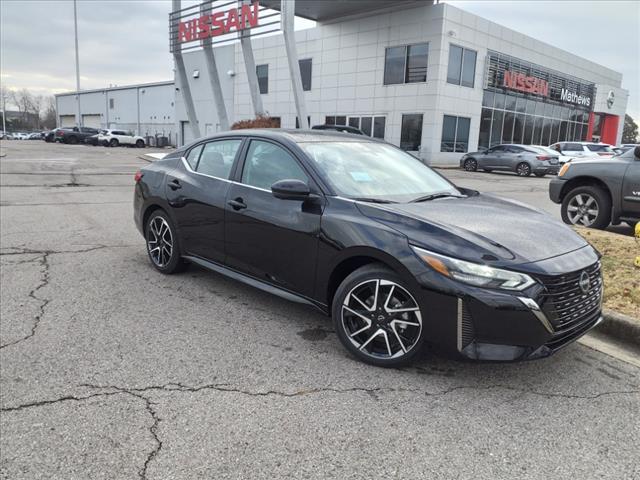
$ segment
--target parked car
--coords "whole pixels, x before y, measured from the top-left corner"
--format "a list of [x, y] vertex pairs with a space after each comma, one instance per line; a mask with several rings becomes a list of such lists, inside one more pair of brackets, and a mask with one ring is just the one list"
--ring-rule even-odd
[[460, 160], [460, 167], [467, 171], [475, 171], [479, 169], [489, 172], [495, 170], [515, 172], [518, 176], [528, 176], [532, 173], [539, 177], [549, 174], [556, 174], [559, 168], [559, 161], [558, 156], [537, 149], [528, 145], [512, 144], [501, 144], [485, 150], [464, 154]]
[[380, 366], [395, 366], [410, 361], [428, 341], [471, 359], [502, 360], [530, 359], [547, 356], [583, 335], [601, 321], [602, 284], [599, 255], [583, 238], [545, 212], [516, 202], [457, 186], [401, 149], [377, 140], [331, 132], [264, 129], [234, 131], [200, 139], [143, 168], [135, 174], [134, 223], [144, 237], [150, 263], [164, 274], [178, 272], [189, 261], [282, 297], [313, 306], [332, 316], [339, 340], [357, 359]]
[[41, 140], [43, 135], [43, 133], [41, 132], [36, 132], [29, 134], [27, 139], [30, 140]]
[[28, 134], [21, 132], [17, 132], [13, 133], [13, 139], [18, 140], [25, 140], [28, 138]]
[[97, 146], [101, 144], [100, 135], [104, 135], [106, 132], [106, 130], [99, 130], [99, 132], [95, 134], [85, 138], [84, 142], [90, 145]]
[[609, 144], [588, 142], [557, 142], [549, 147], [563, 155], [571, 157], [596, 157], [601, 156], [607, 158], [609, 158], [615, 155], [615, 153]]
[[56, 137], [56, 141], [59, 141], [63, 143], [72, 144], [84, 143], [84, 140], [89, 136], [97, 134], [99, 130], [94, 128], [88, 127], [75, 127], [71, 128], [65, 128], [57, 129], [55, 135]]
[[52, 130], [45, 132], [44, 131], [43, 140], [48, 143], [55, 142], [56, 140], [56, 131], [60, 129], [57, 128]]
[[549, 195], [552, 201], [561, 205], [562, 220], [566, 223], [601, 229], [605, 228], [610, 224], [618, 224], [623, 221], [633, 225], [640, 220], [640, 147], [636, 146], [622, 154], [610, 159], [592, 159], [576, 161], [565, 164], [560, 171], [558, 177], [549, 183]]
[[571, 161], [577, 157], [572, 157], [564, 155], [549, 147], [538, 145], [530, 145], [535, 148], [543, 151], [543, 152], [552, 156], [558, 156], [558, 161], [561, 166], [566, 163]]
[[312, 130], [329, 130], [346, 133], [356, 134], [361, 135], [366, 135], [361, 130], [355, 127], [344, 125], [328, 125], [318, 125], [312, 126]]
[[640, 145], [636, 144], [624, 144], [619, 147], [617, 147], [620, 152], [619, 154], [625, 153], [627, 151], [633, 149], [638, 146], [640, 146]]
[[127, 132], [122, 130], [104, 130], [104, 133], [100, 133], [98, 139], [104, 146], [116, 147], [120, 145], [133, 146], [140, 148], [145, 147], [145, 141], [143, 137], [135, 135], [131, 132]]

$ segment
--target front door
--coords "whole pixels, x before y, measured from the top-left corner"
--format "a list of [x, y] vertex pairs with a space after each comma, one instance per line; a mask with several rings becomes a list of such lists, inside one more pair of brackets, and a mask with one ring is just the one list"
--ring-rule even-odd
[[317, 191], [312, 181], [296, 158], [286, 149], [280, 145], [266, 140], [253, 139], [248, 146], [239, 181], [232, 184], [227, 197], [226, 224], [226, 262], [228, 266], [267, 282], [308, 297], [312, 296], [314, 285], [310, 279], [315, 278], [316, 263], [322, 204], [318, 198], [304, 201], [276, 199], [272, 194], [271, 185], [279, 180], [298, 179], [308, 183], [312, 191]]
[[183, 253], [196, 256], [219, 263], [224, 263], [224, 230], [225, 202], [231, 183], [229, 179], [232, 168], [242, 142], [242, 138], [234, 138], [202, 143], [190, 149], [182, 163], [173, 171], [167, 175], [166, 195], [172, 210], [173, 216], [178, 225]]
[[626, 216], [640, 217], [640, 159], [636, 158], [630, 164], [626, 171], [623, 182], [622, 208]]

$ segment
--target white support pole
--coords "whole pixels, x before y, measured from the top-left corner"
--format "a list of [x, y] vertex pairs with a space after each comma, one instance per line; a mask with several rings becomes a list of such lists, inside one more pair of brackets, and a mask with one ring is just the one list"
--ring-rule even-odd
[[[180, 48], [176, 39], [169, 40], [173, 42], [175, 41], [176, 45], [173, 55], [180, 86], [180, 91], [183, 97], [186, 111], [190, 126], [194, 139], [200, 138], [201, 136], [190, 88], [184, 62]], [[176, 11], [181, 9], [181, 0], [172, 0], [172, 11]], [[176, 24], [172, 30], [174, 32], [179, 32]], [[184, 137], [181, 140], [184, 145]]]
[[[212, 40], [210, 36], [209, 38], [203, 40], [203, 48], [209, 77], [220, 128], [223, 132], [229, 130], [230, 126], [229, 120], [220, 81], [220, 76], [217, 67], [214, 51], [212, 47]], [[212, 12], [212, 3], [202, 5], [202, 12], [203, 14]]]
[[[245, 66], [254, 113], [257, 116], [266, 114], [265, 113], [260, 92], [251, 40], [247, 30], [243, 30], [240, 35], [241, 39], [241, 47], [244, 59]], [[243, 4], [247, 5], [251, 5], [251, 0], [242, 0]]]
[[80, 85], [79, 62], [78, 32], [77, 19], [77, 2], [78, 1], [74, 0], [73, 4], [74, 18], [75, 49], [76, 82], [76, 93], [77, 115], [77, 126], [79, 129], [82, 125], [82, 121], [80, 99]]
[[281, 0], [282, 27], [283, 32], [292, 85], [299, 124], [302, 129], [310, 129], [307, 110], [298, 59], [295, 38], [294, 24], [295, 14], [295, 0]]

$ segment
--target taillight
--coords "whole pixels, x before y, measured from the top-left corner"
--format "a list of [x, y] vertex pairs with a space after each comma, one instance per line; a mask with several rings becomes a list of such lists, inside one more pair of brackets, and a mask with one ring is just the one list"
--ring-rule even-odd
[[540, 161], [544, 161], [549, 160], [552, 158], [549, 156], [543, 155], [539, 155], [535, 157]]
[[143, 173], [141, 170], [138, 170], [135, 174], [134, 178], [135, 182], [136, 183], [140, 182], [144, 174]]

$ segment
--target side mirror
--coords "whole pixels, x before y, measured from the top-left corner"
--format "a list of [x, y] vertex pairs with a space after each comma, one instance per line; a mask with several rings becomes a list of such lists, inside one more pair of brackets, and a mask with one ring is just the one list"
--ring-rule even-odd
[[636, 146], [634, 149], [634, 154], [637, 159], [640, 159], [640, 146]]
[[285, 200], [307, 200], [310, 196], [310, 190], [308, 185], [304, 181], [293, 179], [285, 179], [274, 183], [271, 187], [272, 193], [274, 197]]

